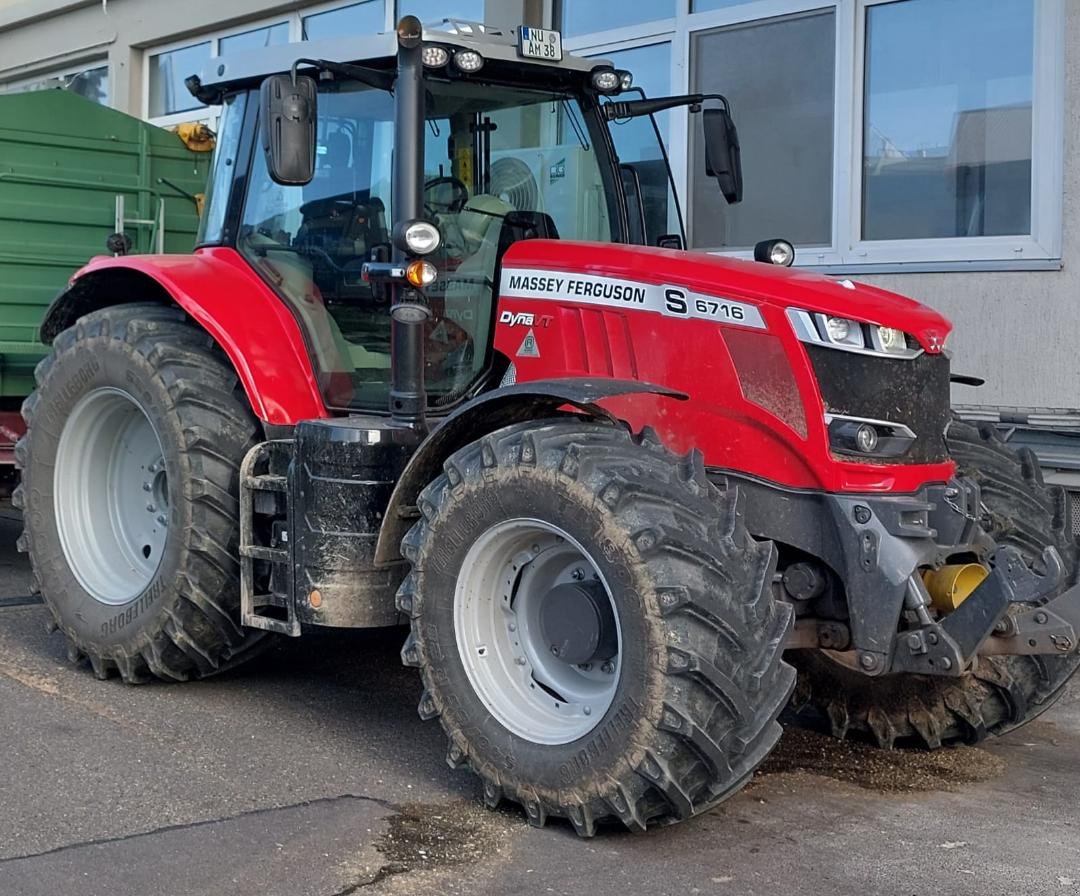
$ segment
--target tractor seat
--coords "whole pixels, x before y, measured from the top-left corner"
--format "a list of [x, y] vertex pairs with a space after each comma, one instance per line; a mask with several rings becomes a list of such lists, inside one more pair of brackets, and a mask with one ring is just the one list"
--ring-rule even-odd
[[548, 213], [537, 211], [522, 211], [514, 210], [504, 216], [499, 236], [498, 253], [499, 260], [513, 243], [524, 240], [535, 239], [560, 239], [554, 220]]

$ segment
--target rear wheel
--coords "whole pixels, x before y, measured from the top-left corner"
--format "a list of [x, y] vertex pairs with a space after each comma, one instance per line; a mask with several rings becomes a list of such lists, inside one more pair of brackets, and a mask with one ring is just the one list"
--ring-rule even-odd
[[238, 467], [246, 451], [258, 439], [258, 425], [244, 399], [235, 376], [205, 332], [189, 324], [180, 309], [153, 305], [120, 305], [89, 314], [56, 338], [52, 352], [36, 370], [37, 389], [23, 405], [29, 431], [16, 447], [23, 480], [12, 499], [24, 512], [25, 529], [18, 546], [29, 553], [36, 582], [74, 661], [86, 657], [99, 678], [116, 672], [133, 684], [155, 677], [177, 680], [211, 674], [250, 656], [263, 634], [245, 631], [238, 625]]
[[746, 535], [734, 495], [708, 482], [699, 454], [676, 459], [647, 432], [639, 440], [612, 426], [571, 418], [508, 427], [457, 452], [418, 500], [423, 517], [404, 539], [403, 552], [413, 566], [399, 593], [399, 608], [411, 617], [412, 631], [403, 651], [405, 663], [420, 667], [425, 689], [419, 708], [423, 718], [439, 718], [449, 738], [449, 764], [470, 767], [483, 779], [485, 801], [494, 806], [504, 797], [523, 805], [532, 824], [553, 816], [568, 818], [580, 834], [591, 835], [597, 823], [610, 819], [640, 830], [651, 822], [683, 820], [716, 804], [743, 785], [780, 736], [776, 718], [794, 683], [794, 672], [780, 660], [791, 613], [770, 596], [775, 549]]
[[[1080, 656], [999, 656], [979, 658], [971, 672], [958, 680], [907, 674], [869, 678], [834, 661], [821, 651], [792, 651], [790, 658], [800, 672], [795, 704], [803, 712], [824, 713], [836, 737], [852, 735], [871, 739], [884, 747], [909, 744], [935, 748], [957, 742], [976, 743], [991, 734], [1001, 734], [1029, 722], [1052, 705], [1080, 663]], [[983, 526], [996, 542], [1016, 546], [1033, 563], [1046, 545], [1056, 546], [1066, 564], [1068, 583], [1077, 580], [1077, 546], [1069, 531], [1064, 490], [1045, 486], [1037, 460], [1031, 451], [1012, 452], [991, 424], [972, 425], [955, 419], [946, 433], [950, 451], [961, 473], [979, 482], [984, 513]]]

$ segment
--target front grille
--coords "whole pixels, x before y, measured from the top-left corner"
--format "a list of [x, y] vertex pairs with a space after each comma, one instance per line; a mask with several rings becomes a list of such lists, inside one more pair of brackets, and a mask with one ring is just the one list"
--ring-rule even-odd
[[886, 358], [807, 344], [805, 347], [815, 372], [826, 410], [830, 413], [906, 424], [917, 435], [916, 441], [905, 455], [889, 462], [902, 463], [937, 463], [946, 461], [949, 457], [944, 434], [950, 420], [950, 373], [948, 359], [943, 355], [924, 354], [910, 360]]

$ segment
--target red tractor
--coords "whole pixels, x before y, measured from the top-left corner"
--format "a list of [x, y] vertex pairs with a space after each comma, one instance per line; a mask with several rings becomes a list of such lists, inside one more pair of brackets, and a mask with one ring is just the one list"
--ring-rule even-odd
[[402, 656], [423, 677], [422, 718], [439, 719], [449, 739], [448, 762], [479, 774], [487, 803], [515, 800], [534, 824], [564, 816], [583, 836], [612, 820], [635, 829], [704, 812], [744, 784], [781, 736], [777, 718], [796, 688], [795, 708], [883, 746], [971, 743], [1027, 722], [1051, 704], [1079, 663], [1080, 596], [1063, 492], [1045, 487], [1032, 454], [1013, 454], [992, 431], [951, 417], [947, 320], [913, 301], [870, 287], [789, 269], [792, 248], [779, 240], [758, 247], [761, 264], [685, 252], [675, 205], [664, 205], [668, 173], [619, 159], [612, 126], [685, 104], [702, 123], [705, 163], [729, 202], [742, 195], [738, 142], [726, 100], [702, 95], [645, 99], [624, 70], [563, 54], [558, 34], [526, 27], [505, 32], [462, 23], [431, 30], [406, 16], [393, 34], [284, 47], [217, 61], [188, 87], [224, 112], [198, 248], [193, 255], [98, 258], [77, 274], [51, 307], [41, 332], [52, 350], [23, 409], [29, 433], [18, 445], [27, 549], [41, 593], [73, 659], [130, 683], [210, 676], [252, 655], [273, 633], [299, 637], [307, 626], [412, 626]]

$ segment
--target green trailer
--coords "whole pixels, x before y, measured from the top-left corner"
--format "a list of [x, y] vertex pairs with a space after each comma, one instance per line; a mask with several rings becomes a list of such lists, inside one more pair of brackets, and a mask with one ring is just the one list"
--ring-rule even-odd
[[190, 150], [177, 135], [60, 89], [0, 96], [0, 466], [0, 470], [13, 464], [13, 443], [22, 430], [19, 406], [32, 387], [33, 368], [46, 351], [37, 338], [44, 310], [74, 272], [94, 256], [111, 252], [119, 241], [106, 242], [117, 232], [130, 238], [130, 252], [191, 252], [199, 219], [195, 198], [204, 189], [210, 153]]

